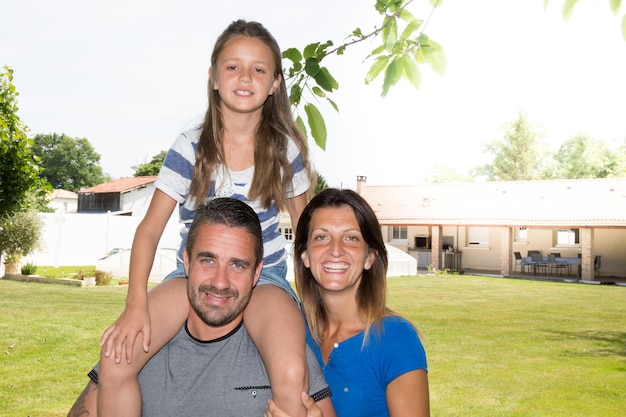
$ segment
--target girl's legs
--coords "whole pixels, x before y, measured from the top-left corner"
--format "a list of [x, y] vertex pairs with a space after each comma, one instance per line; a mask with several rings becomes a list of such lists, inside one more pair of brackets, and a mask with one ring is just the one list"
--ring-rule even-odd
[[302, 314], [293, 298], [276, 285], [266, 284], [257, 286], [254, 290], [249, 304], [244, 313], [244, 321], [247, 330], [260, 353], [268, 373], [272, 390], [273, 399], [281, 409], [291, 416], [306, 416], [306, 411], [301, 401], [301, 395], [303, 391], [308, 392], [308, 370], [305, 349], [306, 341], [304, 320]]
[[182, 326], [189, 313], [189, 302], [186, 290], [187, 279], [183, 278], [174, 278], [165, 281], [153, 288], [148, 295], [148, 308], [152, 325], [150, 350], [147, 354], [142, 348], [141, 335], [138, 335], [134, 347], [132, 363], [128, 364], [125, 360], [115, 364], [114, 354], [106, 358], [101, 350], [98, 380], [97, 416], [102, 417], [113, 416], [118, 417], [129, 416], [140, 417], [142, 404], [138, 375], [143, 367], [153, 355], [175, 336]]

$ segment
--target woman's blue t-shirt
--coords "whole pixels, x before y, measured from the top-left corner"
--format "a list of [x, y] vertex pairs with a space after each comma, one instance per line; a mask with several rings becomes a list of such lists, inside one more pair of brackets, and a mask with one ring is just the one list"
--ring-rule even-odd
[[324, 366], [320, 348], [313, 340], [307, 329], [307, 341], [313, 350], [324, 371], [325, 377], [332, 391], [332, 401], [338, 417], [357, 416], [361, 417], [376, 416], [389, 416], [386, 400], [386, 389], [389, 383], [402, 374], [419, 369], [427, 370], [426, 354], [417, 332], [413, 325], [403, 318], [390, 316], [383, 318], [380, 335], [375, 328], [370, 331], [367, 344], [362, 347], [364, 331], [342, 342], [336, 344], [329, 357], [328, 363]]

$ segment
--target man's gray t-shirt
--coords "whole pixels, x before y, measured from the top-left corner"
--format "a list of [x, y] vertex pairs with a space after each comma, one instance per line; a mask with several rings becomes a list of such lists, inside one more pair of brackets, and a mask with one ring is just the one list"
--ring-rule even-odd
[[[260, 355], [244, 326], [240, 325], [229, 334], [221, 338], [206, 342], [195, 339], [189, 334], [186, 324], [173, 339], [166, 345], [148, 362], [139, 375], [143, 401], [143, 416], [152, 417], [167, 417], [176, 415], [233, 416], [263, 416], [267, 406], [267, 402], [271, 397], [271, 390], [268, 377]], [[330, 396], [330, 391], [324, 379], [322, 371], [316, 358], [307, 346], [307, 358], [309, 367], [310, 387], [310, 395], [317, 400]]]

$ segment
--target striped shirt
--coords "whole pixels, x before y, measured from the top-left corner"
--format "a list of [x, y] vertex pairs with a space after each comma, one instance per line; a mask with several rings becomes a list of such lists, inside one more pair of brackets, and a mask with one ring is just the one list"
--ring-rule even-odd
[[[155, 184], [157, 188], [178, 202], [179, 214], [179, 221], [183, 225], [180, 232], [181, 238], [181, 245], [177, 253], [178, 259], [182, 262], [185, 245], [189, 228], [196, 214], [194, 202], [189, 193], [202, 125], [180, 134], [168, 152]], [[264, 266], [273, 266], [287, 259], [287, 253], [285, 249], [286, 240], [279, 230], [280, 211], [273, 201], [271, 207], [265, 208], [261, 205], [259, 200], [251, 201], [247, 199], [254, 173], [254, 165], [246, 170], [240, 171], [224, 170], [220, 166], [213, 172], [211, 185], [208, 191], [206, 201], [212, 198], [225, 197], [235, 198], [244, 202], [251, 206], [257, 214], [261, 223], [264, 246]], [[287, 197], [291, 198], [302, 194], [307, 191], [310, 186], [310, 181], [303, 168], [302, 157], [295, 143], [289, 138], [288, 143], [287, 156], [292, 168], [292, 189], [287, 191]]]

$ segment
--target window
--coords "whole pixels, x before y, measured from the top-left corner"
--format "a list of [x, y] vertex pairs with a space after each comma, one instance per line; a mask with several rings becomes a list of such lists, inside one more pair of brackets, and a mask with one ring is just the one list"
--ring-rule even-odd
[[575, 246], [579, 245], [579, 229], [563, 229], [559, 230], [556, 230], [556, 246]]
[[516, 229], [515, 241], [518, 242], [527, 242], [528, 233], [527, 232], [527, 228], [525, 227], [521, 227]]
[[279, 228], [279, 232], [283, 234], [287, 241], [293, 241], [293, 228], [284, 228], [284, 230], [281, 228]]
[[483, 227], [467, 227], [467, 235], [468, 239], [467, 243], [467, 247], [472, 248], [484, 248], [489, 247], [489, 228]]
[[395, 241], [406, 241], [408, 236], [408, 230], [407, 226], [393, 226], [392, 229], [392, 240]]

